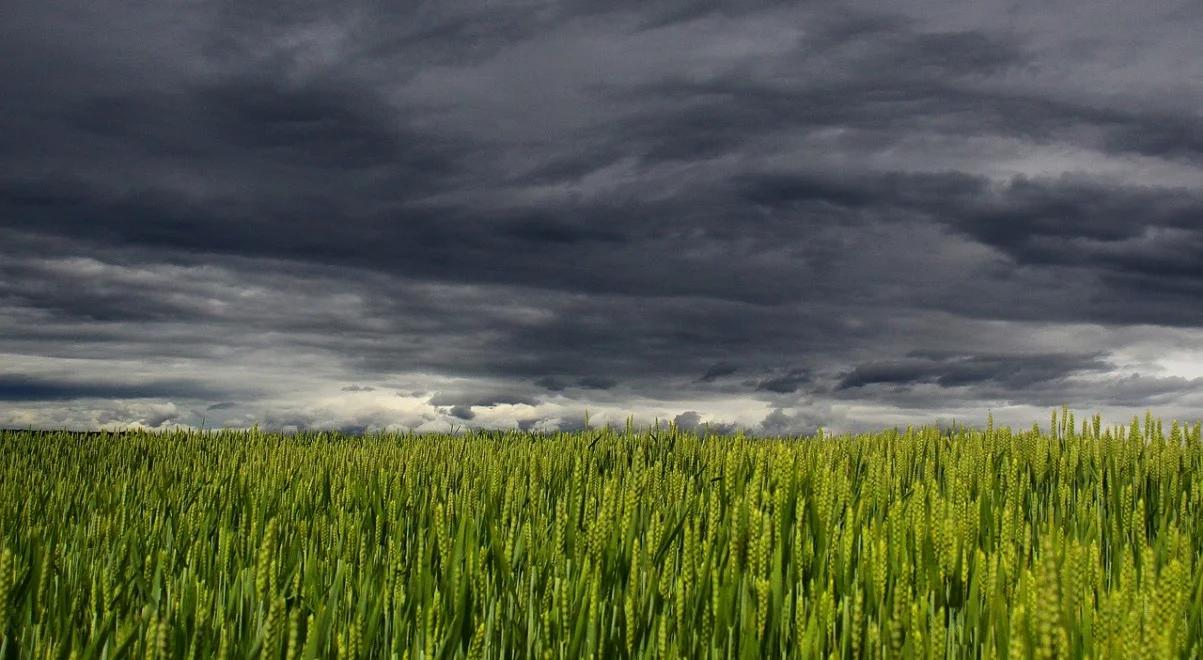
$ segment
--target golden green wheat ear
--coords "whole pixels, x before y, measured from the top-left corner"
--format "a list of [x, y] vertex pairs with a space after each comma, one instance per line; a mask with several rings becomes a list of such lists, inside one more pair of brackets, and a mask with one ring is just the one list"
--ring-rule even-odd
[[869, 434], [799, 438], [703, 437], [679, 429], [594, 428], [575, 433], [468, 432], [462, 435], [279, 435], [260, 431], [150, 434], [0, 432], [0, 657], [308, 658], [586, 658], [722, 657], [891, 658], [1196, 657], [1203, 646], [1203, 447], [1200, 424], [1162, 423], [1148, 415], [1117, 427], [1061, 409], [1051, 413], [1048, 427], [1016, 430], [988, 418], [984, 429], [907, 428]]

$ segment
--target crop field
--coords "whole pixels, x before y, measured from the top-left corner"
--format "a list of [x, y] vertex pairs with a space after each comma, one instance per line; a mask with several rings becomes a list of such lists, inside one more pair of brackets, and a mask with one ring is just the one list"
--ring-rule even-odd
[[90, 434], [0, 432], [0, 657], [70, 658], [546, 658], [711, 657], [924, 658], [1200, 657], [1203, 641], [1203, 455], [1199, 426], [1163, 425], [1149, 417], [1106, 429], [1097, 416], [1078, 424], [1063, 410], [1047, 428], [901, 429], [855, 436], [792, 438], [710, 437], [669, 429], [590, 429], [573, 433], [474, 432], [457, 435], [268, 434], [257, 431]]

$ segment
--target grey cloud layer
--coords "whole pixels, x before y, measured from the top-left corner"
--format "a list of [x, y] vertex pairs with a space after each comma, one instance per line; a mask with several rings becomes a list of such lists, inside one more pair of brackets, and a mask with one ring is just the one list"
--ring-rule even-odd
[[[398, 424], [562, 425], [587, 407], [697, 424], [734, 422], [769, 433], [898, 421], [904, 413], [1078, 403], [1120, 410], [1154, 404], [1187, 415], [1200, 389], [1195, 375], [1157, 362], [1157, 342], [1196, 335], [1203, 289], [1203, 63], [1191, 53], [1203, 12], [1165, 1], [1141, 11], [1082, 2], [1032, 10], [916, 1], [881, 9], [876, 3], [730, 4], [719, 10], [686, 3], [422, 3], [389, 9], [374, 3], [303, 3], [285, 14], [242, 3], [210, 2], [145, 6], [93, 1], [64, 12], [18, 0], [0, 34], [0, 301], [1, 396], [9, 423], [94, 423], [123, 406], [131, 421], [163, 418], [168, 408], [131, 412], [130, 401], [176, 408], [166, 421], [369, 428]], [[1116, 358], [1142, 345], [1143, 363]]]

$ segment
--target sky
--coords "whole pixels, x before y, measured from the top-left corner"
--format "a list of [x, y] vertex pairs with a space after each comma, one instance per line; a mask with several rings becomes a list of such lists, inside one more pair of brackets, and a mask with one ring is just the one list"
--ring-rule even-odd
[[1037, 3], [902, 0], [898, 2], [460, 2], [129, 0], [7, 0], [0, 28], [0, 426], [48, 428], [207, 427], [442, 431], [477, 427], [552, 430], [633, 420], [772, 434], [848, 431], [938, 422], [1032, 424], [1063, 404], [1119, 423], [1144, 412], [1190, 421], [1203, 401], [1203, 13], [1196, 1], [1053, 0]]

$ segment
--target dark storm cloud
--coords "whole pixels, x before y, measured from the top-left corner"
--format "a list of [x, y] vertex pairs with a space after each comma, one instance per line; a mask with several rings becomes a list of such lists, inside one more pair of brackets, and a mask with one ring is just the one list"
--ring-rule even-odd
[[722, 377], [734, 374], [738, 371], [738, 367], [733, 364], [722, 362], [711, 365], [699, 379], [700, 382], [712, 382]]
[[[13, 224], [38, 231], [55, 230], [158, 247], [360, 265], [406, 276], [440, 280], [510, 283], [585, 292], [633, 295], [696, 295], [762, 303], [801, 298], [803, 290], [786, 286], [787, 264], [701, 264], [670, 249], [705, 250], [737, 234], [747, 240], [750, 256], [775, 244], [804, 240], [808, 224], [841, 221], [881, 222], [897, 211], [945, 217], [950, 210], [975, 239], [998, 240], [987, 210], [936, 204], [944, 195], [981, 196], [984, 184], [980, 179], [901, 176], [795, 181], [788, 193], [774, 192], [769, 178], [750, 191], [724, 191], [705, 178], [681, 182], [686, 188], [669, 200], [652, 200], [635, 190], [621, 196], [574, 201], [497, 199], [485, 209], [463, 204], [465, 189], [497, 198], [504, 189], [530, 185], [517, 176], [490, 169], [506, 154], [501, 148], [415, 130], [421, 99], [403, 99], [400, 111], [373, 89], [324, 76], [292, 84], [276, 76], [239, 74], [229, 78], [181, 82], [181, 90], [163, 98], [150, 94], [84, 100], [65, 125], [68, 132], [103, 133], [142, 153], [136, 158], [168, 158], [194, 176], [216, 176], [218, 182], [242, 172], [255, 176], [254, 187], [230, 179], [222, 194], [198, 196], [147, 176], [131, 182], [7, 180], [0, 191]], [[699, 161], [711, 156], [705, 141], [724, 125], [733, 135], [722, 153], [743, 153], [764, 135], [796, 128], [887, 131], [887, 143], [933, 124], [942, 131], [968, 120], [968, 131], [982, 131], [982, 112], [961, 110], [953, 100], [994, 110], [1000, 104], [986, 93], [954, 84], [961, 76], [986, 76], [1023, 62], [1021, 47], [978, 31], [924, 33], [905, 21], [857, 16], [817, 23], [818, 34], [780, 54], [781, 63], [829, 59], [846, 66], [813, 81], [808, 70], [774, 83], [731, 73], [703, 83], [630, 87], [623, 97], [636, 115], [611, 126], [608, 136], [631, 154], [662, 151], [656, 140], [680, 140], [680, 159]], [[803, 222], [757, 220], [757, 207], [786, 201]], [[550, 183], [579, 186], [580, 177], [570, 176]], [[576, 156], [604, 166], [588, 148]], [[706, 114], [696, 121], [688, 116], [699, 103]], [[644, 136], [641, 117], [656, 120]], [[913, 99], [933, 107], [908, 108]], [[196, 168], [194, 161], [225, 166]]]
[[63, 401], [84, 399], [202, 399], [215, 397], [216, 391], [206, 384], [187, 381], [151, 380], [135, 383], [82, 381], [31, 376], [19, 374], [0, 374], [0, 401], [14, 402]]
[[[1020, 317], [1033, 312], [1049, 320], [1070, 318], [1118, 323], [1134, 321], [1152, 312], [1149, 321], [1177, 325], [1198, 325], [1203, 320], [1192, 311], [1171, 305], [1143, 305], [1142, 298], [1152, 295], [1184, 303], [1203, 286], [1203, 196], [1194, 190], [1110, 185], [1069, 177], [1050, 181], [1017, 178], [1000, 185], [958, 173], [918, 174], [887, 174], [836, 177], [829, 174], [748, 177], [740, 186], [746, 199], [776, 215], [803, 212], [809, 217], [837, 217], [850, 222], [926, 222], [952, 230], [1007, 257], [1012, 268], [1074, 269], [1096, 280], [1089, 297], [1111, 299], [1077, 301], [1071, 308], [1008, 311], [1000, 304], [995, 315]], [[959, 298], [947, 301], [944, 307], [954, 310], [965, 301]], [[996, 275], [1004, 284], [1008, 275], [1005, 271]]]
[[1052, 354], [1040, 355], [992, 356], [924, 356], [920, 354], [908, 359], [864, 364], [857, 366], [839, 381], [836, 389], [851, 389], [874, 385], [908, 385], [918, 383], [933, 383], [943, 388], [974, 386], [986, 384], [1002, 385], [1017, 390], [1083, 372], [1103, 372], [1113, 367], [1096, 355]]
[[567, 386], [564, 382], [557, 378], [549, 376], [546, 376], [535, 380], [535, 384], [550, 391], [556, 392], [563, 391]]
[[856, 23], [827, 25], [832, 34], [820, 34], [814, 42], [801, 43], [778, 62], [769, 63], [778, 75], [771, 80], [757, 79], [753, 72], [740, 70], [701, 83], [675, 77], [622, 93], [663, 102], [632, 123], [632, 132], [649, 160], [694, 160], [736, 151], [753, 139], [789, 132], [808, 132], [831, 128], [866, 132], [862, 137], [892, 142], [904, 134], [887, 132], [911, 129], [934, 129], [939, 132], [970, 133], [987, 128], [1001, 132], [1047, 132], [1057, 123], [1064, 123], [1071, 109], [1053, 107], [1040, 100], [978, 92], [958, 87], [956, 83], [972, 77], [986, 76], [1023, 63], [1019, 47], [978, 32], [916, 34], [892, 20], [870, 25]]
[[582, 388], [586, 389], [601, 390], [607, 390], [611, 389], [617, 385], [617, 381], [609, 378], [593, 376], [588, 376], [577, 379], [577, 385]]
[[1108, 150], [1123, 152], [1127, 151], [1154, 156], [1184, 160], [1196, 163], [1203, 162], [1203, 119], [1195, 117], [1153, 115], [1124, 118], [1117, 118], [1112, 129], [1106, 133], [1105, 145]]
[[794, 392], [807, 383], [811, 382], [811, 377], [805, 370], [793, 369], [782, 375], [762, 380], [757, 386], [757, 389], [778, 393], [787, 393]]
[[[441, 414], [476, 423], [505, 404], [633, 407], [647, 401], [690, 400], [656, 415], [695, 406], [680, 424], [711, 418], [703, 399], [747, 401], [745, 422], [769, 433], [812, 430], [840, 403], [879, 393], [897, 404], [937, 411], [941, 399], [1046, 401], [1060, 389], [1078, 398], [1119, 406], [1194, 390], [1194, 380], [1149, 374], [1134, 382], [1111, 355], [1133, 342], [1130, 327], [1163, 336], [1203, 326], [1203, 126], [1194, 35], [1203, 19], [1162, 2], [1097, 21], [1084, 2], [1033, 10], [925, 2], [767, 5], [756, 3], [442, 3], [416, 6], [306, 2], [284, 11], [229, 1], [140, 8], [102, 0], [65, 11], [17, 0], [0, 30], [0, 306], [0, 353], [38, 366], [89, 369], [136, 364], [181, 368], [207, 391], [168, 381], [110, 388], [106, 399], [187, 398], [240, 403], [212, 410], [249, 424], [244, 412], [283, 426], [373, 428], [392, 423], [384, 412], [306, 411], [298, 396], [361, 378], [427, 399], [404, 423], [439, 423]], [[12, 386], [20, 401], [72, 400], [104, 383]], [[230, 388], [258, 370], [272, 395], [243, 396]], [[339, 405], [371, 406], [372, 387], [348, 384]], [[531, 429], [573, 417], [557, 410], [522, 415]], [[1102, 327], [1088, 348], [1057, 328]], [[1022, 335], [1039, 331], [1050, 337], [1037, 347]]]

